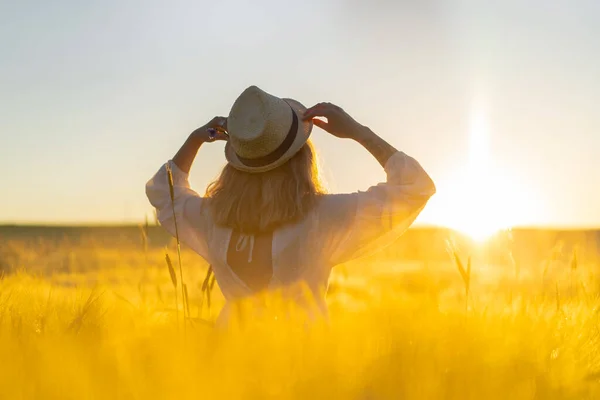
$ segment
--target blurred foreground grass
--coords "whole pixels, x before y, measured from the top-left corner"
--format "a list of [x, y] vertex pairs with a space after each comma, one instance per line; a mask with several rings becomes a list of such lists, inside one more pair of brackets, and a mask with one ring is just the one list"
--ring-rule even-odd
[[[21, 240], [3, 240], [0, 252], [12, 264], [0, 282], [0, 399], [238, 399], [288, 398], [299, 399], [600, 399], [600, 329], [597, 265], [580, 259], [574, 266], [570, 255], [514, 270], [474, 260], [469, 301], [465, 312], [464, 286], [453, 263], [396, 262], [371, 259], [335, 270], [329, 290], [330, 324], [317, 322], [308, 327], [297, 320], [271, 320], [223, 331], [197, 321], [184, 333], [174, 314], [174, 295], [161, 247], [144, 248], [135, 243], [108, 247], [90, 240], [76, 243], [36, 240], [35, 244]], [[184, 251], [184, 276], [190, 288], [191, 316], [197, 317], [201, 283], [206, 267], [198, 257]], [[223, 301], [217, 292], [211, 314], [202, 317], [213, 320]]]

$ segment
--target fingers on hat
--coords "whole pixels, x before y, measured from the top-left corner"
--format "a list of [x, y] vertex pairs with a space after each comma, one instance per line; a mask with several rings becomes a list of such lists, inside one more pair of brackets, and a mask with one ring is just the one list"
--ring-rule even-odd
[[327, 117], [333, 110], [331, 106], [327, 103], [320, 103], [306, 110], [303, 117], [304, 119], [308, 119], [320, 116], [323, 117]]
[[328, 127], [328, 123], [325, 121], [318, 119], [314, 118], [312, 122], [313, 122], [314, 125], [322, 129], [326, 129]]

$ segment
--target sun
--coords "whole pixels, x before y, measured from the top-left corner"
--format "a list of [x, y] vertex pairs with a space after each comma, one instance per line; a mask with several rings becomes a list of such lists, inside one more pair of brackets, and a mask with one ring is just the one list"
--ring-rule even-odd
[[503, 206], [498, 200], [498, 196], [490, 166], [491, 157], [490, 144], [490, 132], [484, 108], [480, 102], [475, 101], [470, 112], [469, 141], [469, 154], [465, 193], [467, 197], [464, 203], [466, 208], [460, 216], [461, 220], [456, 222], [455, 228], [463, 232], [476, 241], [484, 241], [498, 231], [504, 228], [501, 214]]
[[438, 194], [433, 198], [429, 218], [437, 224], [462, 232], [477, 242], [484, 242], [496, 233], [513, 225], [518, 213], [513, 194], [517, 191], [513, 183], [505, 176], [496, 172], [491, 164], [490, 133], [488, 122], [483, 104], [478, 101], [474, 101], [470, 114], [469, 139], [469, 150], [465, 165], [455, 176], [438, 184]]
[[456, 229], [470, 237], [473, 241], [481, 243], [484, 242], [494, 235], [496, 233], [508, 227], [502, 227], [495, 224], [486, 222], [482, 223], [477, 220], [474, 219], [465, 221], [458, 225]]
[[492, 131], [489, 117], [482, 97], [474, 99], [469, 110], [469, 128], [468, 153], [464, 158], [464, 162], [452, 169], [444, 171], [444, 175], [436, 179], [437, 193], [430, 201], [420, 218], [420, 222], [449, 228], [463, 233], [476, 242], [483, 243], [500, 231], [520, 226], [536, 225], [547, 215], [546, 202], [537, 191], [535, 186], [526, 180], [523, 173], [528, 165], [495, 164], [491, 145]]

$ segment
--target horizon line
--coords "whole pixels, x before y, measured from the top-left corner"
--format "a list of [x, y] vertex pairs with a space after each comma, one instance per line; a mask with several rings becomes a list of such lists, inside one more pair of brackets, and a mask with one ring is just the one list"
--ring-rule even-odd
[[[87, 222], [4, 222], [0, 221], [0, 228], [20, 227], [39, 228], [107, 228], [130, 227], [138, 227], [144, 225], [146, 221], [127, 221], [119, 222], [115, 221], [97, 222], [85, 221]], [[600, 225], [572, 225], [558, 224], [554, 225], [546, 224], [540, 224], [538, 225], [516, 225], [511, 227], [497, 230], [500, 232], [510, 230], [550, 230], [573, 231], [589, 231], [600, 230]], [[408, 228], [433, 229], [445, 229], [459, 232], [461, 230], [442, 225], [427, 223], [415, 223]], [[149, 221], [149, 226], [155, 226], [160, 227], [160, 225]]]

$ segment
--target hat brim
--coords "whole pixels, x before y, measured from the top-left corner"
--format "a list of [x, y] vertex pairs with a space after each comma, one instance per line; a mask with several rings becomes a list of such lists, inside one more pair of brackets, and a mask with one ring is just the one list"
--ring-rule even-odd
[[239, 170], [252, 173], [259, 173], [268, 171], [276, 168], [282, 165], [286, 162], [298, 152], [308, 140], [312, 131], [313, 125], [312, 121], [303, 121], [303, 114], [308, 109], [299, 102], [293, 99], [283, 98], [283, 100], [287, 102], [296, 114], [299, 122], [296, 137], [289, 149], [277, 160], [270, 164], [258, 167], [250, 167], [242, 163], [239, 159], [233, 148], [229, 142], [225, 145], [225, 155], [227, 160], [230, 165]]

